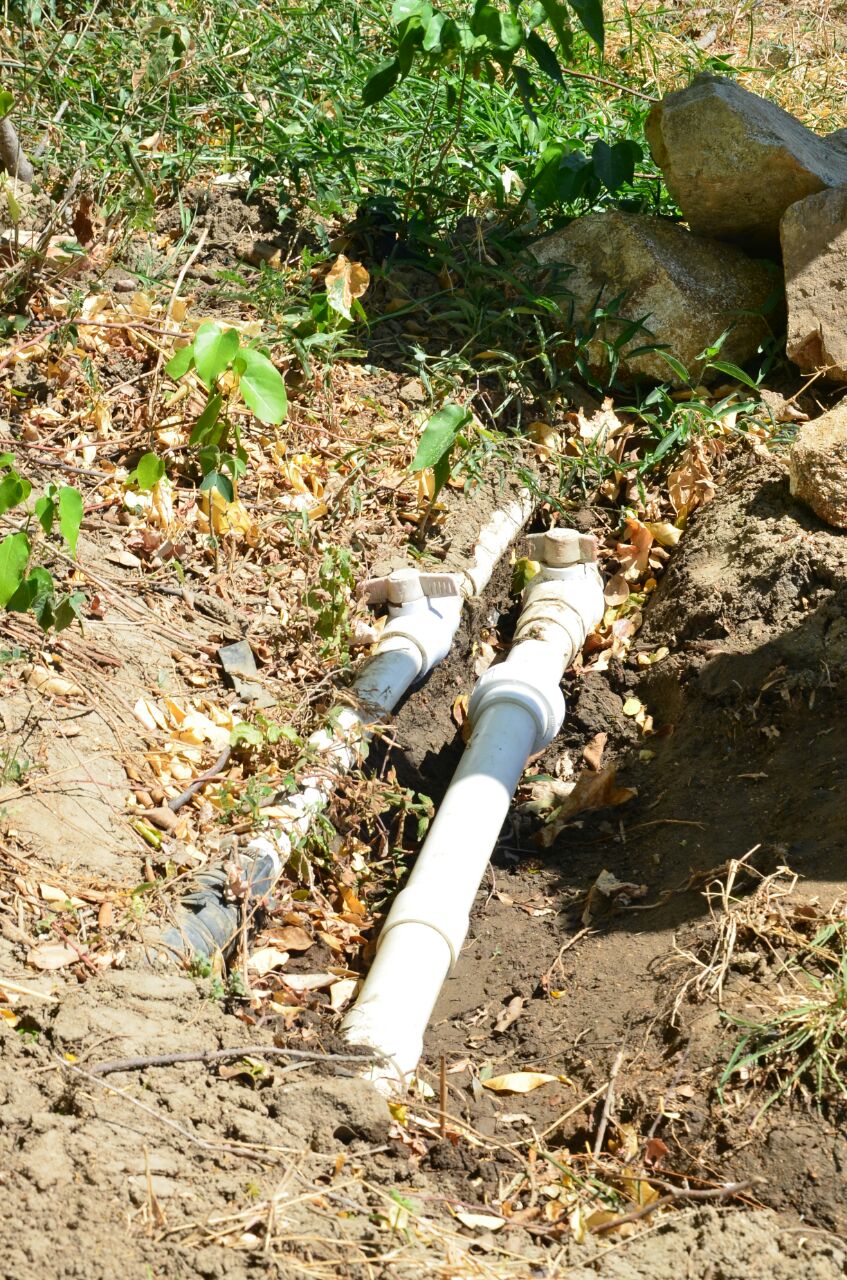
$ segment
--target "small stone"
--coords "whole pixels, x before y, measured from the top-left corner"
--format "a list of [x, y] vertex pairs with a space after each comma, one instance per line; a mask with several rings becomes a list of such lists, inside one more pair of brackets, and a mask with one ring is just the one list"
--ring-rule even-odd
[[821, 137], [772, 102], [746, 90], [726, 78], [705, 74], [697, 76], [689, 87], [669, 94], [649, 112], [644, 129], [654, 160], [663, 173], [668, 188], [694, 232], [736, 242], [759, 256], [778, 251], [780, 219], [787, 208], [798, 200], [826, 188], [847, 185], [847, 145], [841, 131], [832, 139]]
[[426, 395], [422, 383], [417, 379], [411, 379], [402, 385], [398, 391], [398, 397], [407, 404], [414, 405], [422, 404], [426, 400]]
[[[768, 329], [763, 317], [755, 314], [772, 292], [775, 275], [764, 265], [750, 260], [737, 248], [695, 236], [678, 224], [659, 218], [612, 211], [584, 216], [535, 244], [532, 251], [541, 265], [571, 266], [570, 274], [563, 275], [562, 306], [588, 338], [586, 353], [589, 363], [601, 376], [608, 371], [608, 347], [624, 328], [639, 319], [644, 324], [621, 349], [618, 376], [624, 380], [645, 377], [679, 387], [688, 385], [657, 350], [628, 354], [649, 345], [661, 346], [685, 366], [691, 378], [707, 379], [697, 355], [729, 329], [720, 358], [741, 365], [754, 356]], [[623, 294], [617, 313], [595, 323], [591, 315], [598, 302], [607, 308]]]
[[839, 528], [847, 528], [847, 397], [829, 412], [801, 427], [789, 457], [790, 490], [793, 496], [804, 502], [825, 522]]
[[828, 381], [842, 385], [847, 383], [847, 190], [846, 186], [825, 190], [795, 203], [786, 212], [780, 225], [785, 268], [788, 317], [787, 355], [805, 373], [823, 372]]

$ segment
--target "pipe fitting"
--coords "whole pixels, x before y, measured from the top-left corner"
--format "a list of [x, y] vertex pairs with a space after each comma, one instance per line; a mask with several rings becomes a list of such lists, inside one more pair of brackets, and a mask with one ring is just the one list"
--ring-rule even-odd
[[404, 606], [401, 612], [389, 618], [375, 649], [375, 656], [396, 649], [413, 646], [420, 658], [420, 669], [415, 679], [423, 677], [449, 653], [460, 619], [462, 604], [461, 596], [436, 599], [422, 597]]
[[510, 673], [508, 661], [490, 669], [478, 680], [469, 703], [468, 714], [471, 725], [476, 726], [485, 711], [494, 706], [507, 703], [519, 706], [533, 718], [536, 726], [536, 736], [531, 755], [546, 748], [559, 732], [565, 717], [565, 700], [558, 683], [551, 679], [534, 682]]

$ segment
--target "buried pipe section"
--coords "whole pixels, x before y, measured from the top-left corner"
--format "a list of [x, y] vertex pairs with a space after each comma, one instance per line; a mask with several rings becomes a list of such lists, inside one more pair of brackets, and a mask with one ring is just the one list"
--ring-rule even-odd
[[[387, 604], [388, 620], [373, 653], [353, 681], [352, 691], [359, 705], [341, 704], [330, 713], [329, 726], [310, 736], [309, 745], [316, 757], [314, 769], [299, 779], [299, 791], [282, 799], [283, 816], [272, 829], [252, 840], [233, 865], [211, 867], [196, 874], [197, 890], [182, 898], [175, 923], [149, 943], [157, 958], [211, 957], [220, 952], [225, 954], [238, 939], [243, 917], [269, 896], [292, 852], [293, 843], [305, 836], [317, 816], [327, 807], [334, 788], [334, 778], [361, 763], [372, 734], [414, 684], [420, 681], [448, 654], [458, 628], [464, 601], [482, 593], [502, 557], [532, 515], [533, 500], [524, 490], [507, 506], [497, 511], [480, 532], [470, 564], [456, 573], [424, 573], [412, 568], [395, 570], [389, 576], [364, 583], [363, 592], [371, 604]], [[233, 897], [233, 880], [238, 896]]]
[[542, 566], [525, 590], [512, 648], [504, 662], [489, 669], [477, 682], [468, 706], [472, 735], [405, 887], [396, 898], [381, 932], [376, 957], [356, 1002], [341, 1024], [346, 1042], [376, 1050], [387, 1063], [367, 1072], [374, 1083], [385, 1089], [407, 1086], [421, 1056], [424, 1034], [443, 983], [456, 962], [465, 939], [474, 900], [528, 758], [548, 746], [560, 730], [566, 710], [559, 681], [603, 615], [604, 601], [595, 540], [572, 530], [559, 529], [529, 537], [530, 553]]

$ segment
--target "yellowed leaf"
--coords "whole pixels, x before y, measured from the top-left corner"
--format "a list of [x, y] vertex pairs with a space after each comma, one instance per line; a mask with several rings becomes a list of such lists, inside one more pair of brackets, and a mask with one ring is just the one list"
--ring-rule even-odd
[[661, 546], [668, 547], [675, 547], [678, 543], [682, 535], [682, 530], [669, 522], [655, 522], [646, 524], [646, 528], [651, 532], [654, 538]]
[[354, 300], [362, 296], [368, 288], [370, 283], [369, 273], [361, 263], [352, 261], [341, 253], [326, 276], [326, 288], [331, 304], [346, 317], [351, 318], [351, 307]]
[[544, 1085], [559, 1081], [557, 1076], [539, 1072], [525, 1071], [518, 1071], [494, 1077], [481, 1082], [484, 1088], [497, 1093], [507, 1093], [524, 1094]]

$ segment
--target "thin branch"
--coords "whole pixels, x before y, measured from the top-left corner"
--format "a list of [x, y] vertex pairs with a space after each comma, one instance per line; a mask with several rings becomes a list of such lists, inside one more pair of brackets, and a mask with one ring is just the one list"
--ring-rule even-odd
[[601, 1154], [608, 1123], [611, 1118], [615, 1100], [615, 1088], [616, 1080], [622, 1066], [625, 1052], [622, 1048], [618, 1053], [612, 1066], [606, 1092], [603, 1109], [595, 1140], [593, 1152], [595, 1159]]
[[183, 1051], [167, 1054], [108, 1060], [92, 1065], [88, 1074], [99, 1077], [118, 1072], [126, 1072], [153, 1067], [160, 1067], [189, 1062], [212, 1063], [229, 1059], [248, 1057], [288, 1057], [306, 1061], [323, 1062], [354, 1062], [363, 1066], [374, 1060], [386, 1061], [385, 1055], [374, 1052], [367, 1054], [343, 1054], [298, 1050], [279, 1046], [248, 1045], [214, 1050]]
[[738, 1195], [742, 1192], [750, 1189], [762, 1179], [750, 1179], [737, 1183], [727, 1183], [720, 1187], [694, 1190], [676, 1189], [648, 1204], [643, 1205], [615, 1219], [598, 1225], [592, 1229], [595, 1234], [602, 1234], [613, 1231], [625, 1224], [636, 1221], [648, 1216], [657, 1210], [681, 1200], [703, 1201], [729, 1199]]
[[33, 167], [27, 158], [20, 144], [16, 130], [10, 118], [6, 116], [0, 120], [0, 162], [8, 174], [12, 177], [27, 185], [32, 183], [35, 175]]

